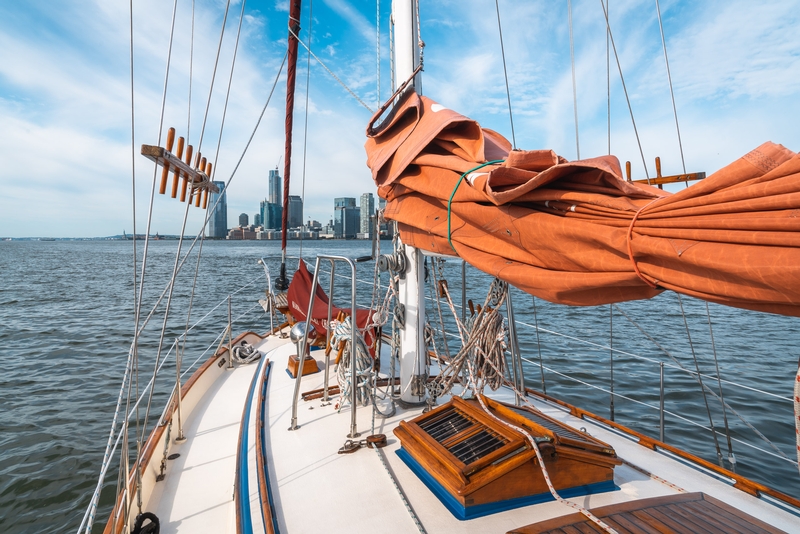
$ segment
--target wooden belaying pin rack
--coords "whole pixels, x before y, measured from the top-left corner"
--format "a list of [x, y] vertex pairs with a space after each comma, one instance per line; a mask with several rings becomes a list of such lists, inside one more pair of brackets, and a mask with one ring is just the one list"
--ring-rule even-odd
[[162, 172], [159, 190], [160, 195], [166, 193], [167, 180], [171, 170], [173, 174], [171, 194], [172, 199], [177, 197], [179, 180], [181, 185], [180, 200], [185, 203], [188, 185], [192, 184], [188, 202], [193, 202], [195, 206], [207, 209], [208, 201], [208, 192], [218, 193], [219, 189], [211, 182], [212, 163], [207, 161], [199, 151], [196, 155], [192, 166], [192, 158], [194, 150], [192, 145], [186, 145], [183, 137], [178, 138], [176, 154], [171, 153], [175, 140], [175, 128], [169, 128], [165, 147], [146, 145], [142, 145], [140, 153], [162, 167]]
[[626, 178], [628, 182], [642, 183], [657, 186], [662, 190], [664, 184], [695, 181], [704, 179], [707, 176], [705, 172], [690, 173], [666, 176], [662, 176], [661, 171], [661, 162], [660, 157], [655, 157], [656, 173], [656, 177], [648, 179], [642, 179], [632, 180], [631, 175], [631, 162], [626, 160]]

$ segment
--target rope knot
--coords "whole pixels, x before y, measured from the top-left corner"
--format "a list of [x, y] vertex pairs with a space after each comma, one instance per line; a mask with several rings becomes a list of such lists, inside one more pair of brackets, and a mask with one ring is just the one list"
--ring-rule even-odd
[[654, 289], [660, 289], [658, 285], [647, 278], [641, 273], [633, 253], [632, 244], [632, 234], [635, 222], [643, 211], [661, 198], [660, 197], [652, 200], [637, 211], [632, 219], [627, 232], [626, 238], [628, 255], [637, 276], [649, 286]]

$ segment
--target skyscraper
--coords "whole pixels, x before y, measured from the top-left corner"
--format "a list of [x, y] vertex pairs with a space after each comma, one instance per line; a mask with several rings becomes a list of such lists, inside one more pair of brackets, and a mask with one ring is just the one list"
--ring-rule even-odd
[[375, 210], [374, 197], [372, 193], [363, 193], [360, 198], [360, 233], [362, 234], [361, 238], [372, 238], [374, 233], [374, 214]]
[[292, 228], [303, 227], [303, 202], [301, 197], [296, 195], [290, 195], [288, 205], [288, 227]]
[[282, 198], [281, 194], [282, 190], [282, 178], [279, 174], [278, 168], [269, 171], [269, 193], [268, 202], [275, 204], [282, 205]]
[[239, 227], [245, 227], [249, 225], [249, 218], [248, 214], [244, 213], [241, 213], [239, 217]]
[[359, 214], [355, 198], [347, 197], [340, 197], [334, 199], [335, 210], [334, 215], [334, 236], [337, 238], [355, 238], [358, 231], [358, 222]]
[[227, 234], [227, 207], [225, 185], [225, 181], [215, 181], [212, 183], [218, 187], [220, 193], [210, 193], [208, 206], [214, 209], [209, 219], [207, 231], [207, 236], [214, 238], [225, 238]]

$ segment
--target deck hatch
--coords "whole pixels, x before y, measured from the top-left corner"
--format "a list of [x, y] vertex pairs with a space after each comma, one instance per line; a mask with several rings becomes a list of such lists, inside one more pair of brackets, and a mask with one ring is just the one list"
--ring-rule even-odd
[[552, 483], [561, 494], [574, 496], [614, 489], [613, 468], [621, 463], [609, 446], [542, 413], [533, 413], [486, 397], [482, 399], [453, 397], [450, 401], [409, 421], [401, 421], [394, 432], [401, 442], [401, 449], [396, 452], [454, 515], [461, 519], [479, 516], [552, 498], [532, 445], [518, 429], [522, 428], [539, 443], [546, 443], [546, 448], [541, 450], [543, 460], [548, 467]]
[[475, 434], [453, 445], [448, 449], [458, 460], [468, 465], [482, 458], [498, 449], [504, 445], [505, 441], [484, 429]]
[[515, 407], [511, 407], [512, 410], [533, 422], [546, 428], [557, 435], [570, 438], [573, 440], [593, 444], [593, 442], [586, 439], [585, 435], [557, 424], [548, 419], [544, 418], [533, 412], [521, 409]]

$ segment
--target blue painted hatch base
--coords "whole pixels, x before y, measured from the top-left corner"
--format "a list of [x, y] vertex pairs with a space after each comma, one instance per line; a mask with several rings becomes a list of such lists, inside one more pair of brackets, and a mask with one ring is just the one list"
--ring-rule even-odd
[[[428, 488], [455, 517], [460, 520], [468, 520], [529, 505], [552, 501], [553, 497], [549, 492], [490, 503], [465, 507], [457, 500], [402, 447], [395, 452], [401, 459], [423, 482]], [[588, 485], [582, 485], [557, 491], [561, 497], [566, 498], [619, 490], [612, 480]]]

